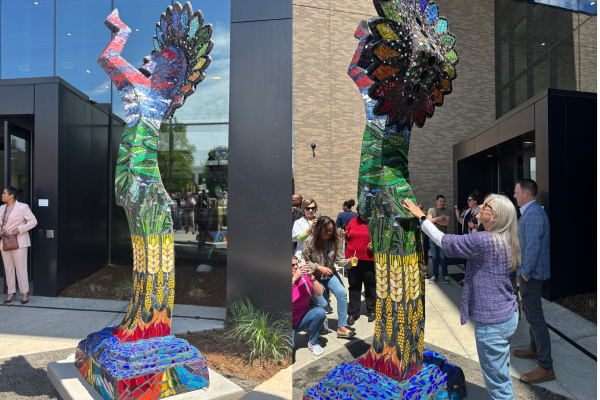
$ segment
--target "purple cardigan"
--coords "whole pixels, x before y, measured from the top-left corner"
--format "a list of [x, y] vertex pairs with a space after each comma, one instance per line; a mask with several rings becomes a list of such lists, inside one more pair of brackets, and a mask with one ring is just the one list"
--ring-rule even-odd
[[441, 242], [445, 256], [452, 257], [466, 258], [468, 263], [465, 275], [461, 311], [461, 325], [466, 324], [470, 316], [474, 322], [489, 324], [496, 324], [506, 322], [512, 317], [518, 306], [513, 290], [509, 273], [511, 257], [510, 253], [506, 259], [502, 247], [499, 254], [495, 250], [494, 241], [491, 234], [487, 232], [478, 232], [467, 235], [455, 235], [447, 234], [443, 236]]

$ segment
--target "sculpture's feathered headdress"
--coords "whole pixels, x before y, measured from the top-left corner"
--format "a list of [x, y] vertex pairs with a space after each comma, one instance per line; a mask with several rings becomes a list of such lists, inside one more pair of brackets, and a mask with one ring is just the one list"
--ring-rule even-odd
[[203, 25], [203, 13], [199, 10], [193, 12], [189, 1], [183, 7], [177, 1], [173, 6], [169, 6], [156, 25], [156, 34], [153, 39], [154, 47], [153, 54], [161, 51], [169, 46], [177, 46], [181, 48], [186, 57], [187, 65], [184, 81], [175, 95], [172, 105], [166, 112], [165, 118], [170, 118], [176, 109], [183, 105], [187, 97], [193, 94], [197, 85], [202, 82], [206, 75], [205, 71], [211, 63], [211, 58], [209, 54], [215, 44], [211, 39], [212, 33], [212, 24]]
[[[379, 16], [371, 18], [367, 24], [373, 37], [368, 39], [362, 57], [367, 57], [371, 63], [367, 68], [366, 74], [375, 83], [369, 88], [368, 96], [377, 101], [372, 114], [379, 116], [387, 116], [387, 126], [396, 126], [400, 133], [406, 128], [411, 129], [415, 122], [419, 128], [424, 125], [426, 118], [432, 118], [435, 107], [443, 105], [443, 96], [451, 93], [452, 89], [451, 81], [456, 77], [456, 65], [459, 61], [459, 56], [454, 48], [456, 41], [455, 36], [448, 32], [448, 19], [438, 16], [438, 8], [435, 2], [426, 0], [374, 0], [374, 4]], [[366, 65], [357, 64], [360, 68]]]

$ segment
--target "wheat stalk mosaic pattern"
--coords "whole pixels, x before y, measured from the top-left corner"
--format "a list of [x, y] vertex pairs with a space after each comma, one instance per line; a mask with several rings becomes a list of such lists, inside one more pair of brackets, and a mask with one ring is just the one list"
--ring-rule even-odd
[[365, 107], [367, 120], [363, 137], [358, 180], [358, 205], [360, 214], [366, 216], [375, 260], [377, 300], [375, 326], [372, 345], [368, 352], [351, 363], [338, 366], [317, 385], [305, 392], [304, 399], [353, 399], [358, 398], [381, 399], [461, 399], [467, 395], [463, 371], [450, 364], [440, 355], [424, 349], [425, 303], [424, 254], [416, 219], [402, 205], [404, 199], [415, 200], [410, 183], [408, 164], [409, 147], [413, 126], [422, 127], [451, 92], [459, 56], [455, 49], [456, 39], [448, 30], [448, 20], [440, 16], [437, 3], [424, 0], [373, 0], [378, 16], [361, 22], [354, 35], [360, 41], [349, 68], [348, 73], [360, 90]]
[[207, 387], [209, 383], [207, 363], [197, 350], [184, 340], [175, 338], [171, 333], [175, 288], [173, 225], [170, 207], [173, 203], [164, 187], [158, 165], [159, 130], [163, 119], [172, 117], [176, 109], [181, 107], [206, 75], [205, 71], [211, 61], [210, 53], [214, 45], [211, 39], [212, 25], [205, 25], [202, 11], [194, 11], [189, 1], [183, 6], [176, 2], [173, 6], [169, 6], [156, 25], [152, 54], [144, 59], [144, 63], [138, 70], [121, 57], [121, 52], [132, 30], [120, 20], [117, 9], [106, 19], [105, 24], [112, 32], [112, 39], [97, 61], [115, 84], [125, 107], [127, 124], [121, 140], [116, 167], [115, 186], [116, 203], [125, 210], [130, 230], [133, 252], [133, 285], [128, 310], [121, 323], [90, 335], [77, 346], [76, 366], [89, 383], [106, 399], [155, 399]]

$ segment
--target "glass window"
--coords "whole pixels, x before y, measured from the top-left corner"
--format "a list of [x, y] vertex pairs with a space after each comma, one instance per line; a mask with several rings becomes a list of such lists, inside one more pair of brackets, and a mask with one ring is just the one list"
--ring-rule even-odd
[[495, 64], [496, 72], [496, 90], [498, 90], [509, 81], [509, 7], [505, 7], [495, 21], [495, 52], [496, 66]]
[[497, 113], [496, 118], [499, 118], [504, 115], [510, 110], [509, 93], [509, 85], [506, 86], [496, 93], [496, 105]]
[[523, 0], [515, 1], [514, 0], [509, 2], [510, 14], [510, 44], [512, 55], [512, 67], [509, 73], [509, 80], [523, 71], [527, 66], [527, 29], [526, 4]]
[[1, 79], [38, 77], [54, 75], [54, 0], [8, 1], [1, 1]]
[[86, 94], [93, 100], [99, 103], [111, 103], [110, 79], [97, 63], [98, 58], [108, 43], [111, 37], [111, 31], [102, 23], [111, 12], [111, 0], [56, 0], [56, 74]]
[[520, 75], [515, 78], [510, 84], [510, 95], [511, 99], [510, 106], [510, 110], [514, 109], [523, 103], [527, 100], [527, 71], [523, 71]]
[[503, 7], [505, 7], [508, 1], [509, 0], [495, 0], [494, 2], [495, 12], [495, 16], [498, 16], [503, 9]]
[[206, 79], [197, 86], [196, 93], [189, 97], [183, 107], [175, 113], [181, 123], [198, 123], [229, 122], [229, 76], [230, 70], [229, 66], [230, 60], [230, 1], [196, 0], [192, 5], [202, 10], [206, 24], [211, 23], [213, 27], [212, 39], [215, 43], [214, 47], [210, 54], [212, 61], [206, 72]]
[[578, 66], [579, 62], [578, 37], [578, 29], [570, 34], [550, 50], [550, 88], [568, 90], [578, 90]]
[[549, 55], [550, 54], [546, 53], [532, 65], [528, 69], [528, 98], [531, 98], [549, 87], [550, 75]]
[[552, 46], [561, 41], [566, 36], [572, 32], [578, 25], [578, 0], [549, 0], [550, 9], [549, 11], [550, 31], [549, 29], [550, 45]]
[[580, 49], [579, 55], [580, 65], [580, 84], [579, 89], [580, 91], [597, 93], [597, 17], [595, 16], [587, 20], [579, 29]]
[[541, 0], [535, 3], [528, 4], [528, 30], [527, 34], [528, 38], [527, 44], [528, 50], [528, 64], [529, 66], [549, 50], [549, 7], [547, 4], [547, 0]]
[[174, 125], [172, 129], [170, 161], [170, 175], [168, 191], [175, 203], [173, 207], [174, 235], [177, 265], [197, 266], [201, 263], [207, 263], [216, 266], [225, 266], [227, 251], [227, 203], [228, 181], [228, 124], [220, 125]]
[[597, 13], [597, 0], [579, 0], [579, 23], [581, 24], [593, 15]]
[[530, 160], [530, 179], [534, 180], [535, 181], [537, 180], [536, 167], [536, 157], [531, 157]]

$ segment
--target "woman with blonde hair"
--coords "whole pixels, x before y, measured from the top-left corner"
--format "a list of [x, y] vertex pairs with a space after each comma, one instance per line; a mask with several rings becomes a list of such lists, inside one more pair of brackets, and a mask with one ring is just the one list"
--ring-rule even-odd
[[511, 375], [509, 369], [510, 354], [509, 350], [511, 337], [516, 330], [519, 318], [517, 298], [513, 291], [512, 278], [520, 263], [521, 255], [517, 232], [518, 227], [516, 211], [511, 201], [503, 195], [491, 194], [484, 200], [476, 217], [486, 230], [468, 235], [457, 235], [443, 234], [429, 221], [425, 215], [412, 201], [405, 199], [404, 207], [421, 220], [422, 229], [444, 252], [447, 257], [467, 258], [468, 268], [465, 275], [461, 311], [461, 325], [466, 324], [470, 316], [474, 321], [476, 345], [486, 387], [493, 400], [514, 400]]

